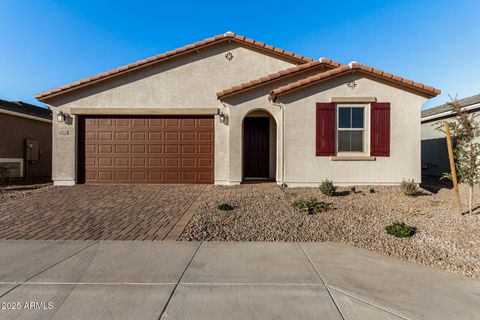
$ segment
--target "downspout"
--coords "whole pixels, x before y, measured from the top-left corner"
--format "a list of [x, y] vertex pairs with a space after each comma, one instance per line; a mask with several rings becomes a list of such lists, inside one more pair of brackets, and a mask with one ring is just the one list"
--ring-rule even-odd
[[287, 186], [285, 182], [285, 105], [282, 103], [277, 103], [272, 100], [271, 103], [275, 106], [280, 107], [280, 108], [282, 112], [282, 118], [281, 116], [282, 121], [281, 125], [282, 135], [282, 151], [281, 155], [282, 163], [282, 169], [281, 167], [282, 173], [281, 186], [285, 187]]

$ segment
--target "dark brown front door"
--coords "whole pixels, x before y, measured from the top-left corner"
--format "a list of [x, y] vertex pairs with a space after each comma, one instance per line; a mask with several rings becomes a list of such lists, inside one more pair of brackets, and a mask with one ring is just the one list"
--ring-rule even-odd
[[213, 183], [214, 161], [214, 117], [199, 117], [195, 116], [177, 117], [132, 117], [86, 116], [79, 119], [79, 183]]
[[269, 174], [269, 118], [265, 117], [253, 117], [249, 118], [245, 118], [244, 123], [244, 178], [268, 178]]

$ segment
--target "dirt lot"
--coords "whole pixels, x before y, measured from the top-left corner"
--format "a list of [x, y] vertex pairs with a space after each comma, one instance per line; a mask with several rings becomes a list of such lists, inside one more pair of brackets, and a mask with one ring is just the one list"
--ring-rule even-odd
[[[472, 215], [465, 214], [461, 217], [455, 214], [455, 208], [452, 190], [445, 185], [429, 181], [417, 197], [409, 197], [402, 194], [399, 187], [393, 186], [374, 187], [375, 193], [370, 193], [369, 187], [356, 187], [356, 193], [350, 192], [350, 188], [338, 188], [336, 197], [328, 197], [321, 194], [318, 188], [294, 188], [284, 189], [285, 195], [255, 196], [229, 201], [235, 208], [231, 211], [221, 211], [217, 209], [218, 201], [210, 200], [203, 203], [199, 208], [181, 236], [180, 240], [259, 241], [332, 241], [341, 242], [393, 256], [454, 272], [480, 280], [480, 208]], [[293, 208], [292, 203], [295, 199], [308, 197], [313, 196], [332, 205], [332, 210], [314, 215], [308, 215]], [[396, 238], [386, 233], [384, 227], [396, 220], [402, 221], [418, 229], [412, 238]], [[463, 203], [467, 203], [467, 186], [460, 186], [464, 196]], [[476, 198], [480, 203], [480, 191], [476, 190]]]

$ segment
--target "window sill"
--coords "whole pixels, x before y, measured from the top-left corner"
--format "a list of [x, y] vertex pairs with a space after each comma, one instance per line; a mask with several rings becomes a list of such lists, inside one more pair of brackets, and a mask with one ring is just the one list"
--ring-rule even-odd
[[370, 156], [334, 156], [330, 157], [331, 162], [332, 161], [375, 161], [376, 159], [376, 157]]

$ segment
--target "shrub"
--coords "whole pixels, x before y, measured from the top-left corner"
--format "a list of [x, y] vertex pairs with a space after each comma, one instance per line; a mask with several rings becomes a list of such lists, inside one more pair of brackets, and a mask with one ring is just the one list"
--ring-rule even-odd
[[415, 183], [413, 179], [411, 180], [406, 180], [404, 178], [401, 184], [401, 189], [404, 194], [408, 196], [413, 196], [417, 195], [418, 192], [418, 188], [416, 183]]
[[306, 199], [300, 198], [302, 199], [298, 199], [293, 202], [293, 206], [299, 210], [308, 214], [314, 214], [318, 212], [322, 212], [327, 211], [330, 207], [330, 205], [324, 202], [320, 202], [314, 197], [310, 197]]
[[415, 228], [407, 225], [403, 222], [396, 221], [391, 224], [386, 226], [385, 230], [387, 233], [396, 237], [411, 237], [415, 232]]
[[336, 187], [334, 186], [333, 182], [327, 179], [325, 179], [321, 184], [319, 188], [320, 188], [321, 193], [328, 196], [334, 196], [336, 191]]
[[225, 211], [229, 211], [234, 209], [233, 206], [227, 203], [222, 203], [217, 206], [217, 208], [220, 210]]

